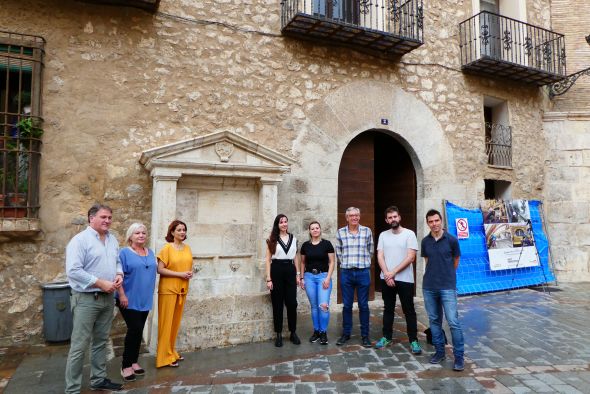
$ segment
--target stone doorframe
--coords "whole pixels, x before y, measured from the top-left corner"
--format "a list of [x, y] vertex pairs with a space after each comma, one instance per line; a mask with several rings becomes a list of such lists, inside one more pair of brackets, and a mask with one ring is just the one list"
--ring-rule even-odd
[[[150, 173], [153, 179], [152, 194], [152, 212], [150, 246], [156, 253], [163, 247], [168, 224], [177, 217], [177, 185], [180, 177], [193, 176], [220, 177], [226, 179], [237, 178], [258, 180], [259, 188], [257, 221], [259, 224], [256, 239], [261, 241], [257, 244], [255, 260], [262, 268], [265, 252], [263, 238], [270, 232], [274, 218], [277, 213], [277, 200], [278, 184], [282, 181], [284, 174], [289, 172], [294, 160], [284, 155], [229, 131], [222, 131], [199, 137], [169, 144], [144, 151], [139, 161]], [[151, 350], [156, 342], [155, 325], [150, 323], [157, 321], [157, 307], [147, 325], [146, 341]]]
[[[420, 240], [428, 231], [424, 216], [428, 209], [433, 208], [442, 210], [442, 199], [466, 200], [468, 186], [456, 181], [453, 151], [443, 128], [429, 106], [416, 94], [404, 91], [398, 85], [371, 80], [350, 83], [332, 92], [306, 112], [306, 117], [294, 142], [293, 149], [298, 156], [298, 164], [293, 169], [291, 176], [298, 177], [302, 174], [313, 174], [317, 172], [318, 157], [326, 164], [322, 169], [321, 177], [308, 178], [307, 190], [321, 190], [323, 198], [330, 198], [333, 202], [330, 215], [320, 211], [306, 214], [310, 217], [317, 217], [327, 223], [332, 232], [328, 235], [335, 238], [338, 176], [339, 165], [346, 147], [358, 135], [368, 130], [377, 130], [392, 136], [404, 146], [411, 158], [416, 172], [417, 190], [417, 236]], [[418, 258], [417, 272], [418, 288], [421, 289], [421, 278], [423, 271], [422, 259]], [[329, 190], [323, 185], [329, 185]]]

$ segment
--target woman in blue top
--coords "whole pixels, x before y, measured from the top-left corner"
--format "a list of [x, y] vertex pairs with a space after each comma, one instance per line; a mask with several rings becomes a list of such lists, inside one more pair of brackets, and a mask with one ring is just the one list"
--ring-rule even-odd
[[127, 247], [120, 250], [119, 256], [124, 274], [124, 280], [116, 295], [116, 302], [127, 326], [127, 331], [125, 339], [121, 373], [124, 381], [134, 381], [137, 375], [142, 375], [146, 372], [138, 363], [138, 359], [144, 326], [149, 312], [152, 307], [157, 268], [157, 264], [154, 252], [145, 246], [147, 239], [147, 230], [144, 224], [134, 223], [128, 229], [126, 235]]

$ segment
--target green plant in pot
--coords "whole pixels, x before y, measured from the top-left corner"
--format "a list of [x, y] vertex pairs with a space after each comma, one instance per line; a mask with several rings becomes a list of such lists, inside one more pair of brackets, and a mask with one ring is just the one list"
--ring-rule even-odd
[[39, 139], [43, 135], [44, 131], [41, 126], [41, 122], [39, 118], [25, 117], [20, 120], [16, 125], [19, 131], [19, 136], [21, 139], [30, 138], [34, 138]]
[[3, 211], [3, 217], [12, 218], [22, 218], [26, 216], [27, 210], [27, 199], [28, 183], [26, 177], [19, 178], [17, 183], [15, 173], [8, 171], [5, 176], [5, 184], [6, 196], [4, 196], [5, 204]]

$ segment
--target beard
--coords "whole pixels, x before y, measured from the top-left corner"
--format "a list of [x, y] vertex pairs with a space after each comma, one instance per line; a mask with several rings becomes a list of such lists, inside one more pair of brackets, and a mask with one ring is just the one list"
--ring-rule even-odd
[[400, 224], [400, 223], [396, 221], [392, 221], [392, 223], [390, 225], [393, 230], [394, 228], [394, 230], [399, 228]]

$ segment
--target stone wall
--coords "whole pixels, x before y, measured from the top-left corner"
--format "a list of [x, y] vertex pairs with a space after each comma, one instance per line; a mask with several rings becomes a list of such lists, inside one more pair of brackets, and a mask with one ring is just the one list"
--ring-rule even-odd
[[[590, 167], [590, 142], [588, 138], [590, 131], [590, 76], [581, 76], [568, 92], [553, 99], [544, 117], [544, 133], [548, 141], [545, 174], [547, 180], [545, 189], [546, 213], [554, 263], [558, 279], [562, 281], [590, 281], [590, 233], [588, 232], [590, 219], [590, 192], [587, 179]], [[554, 0], [551, 7], [554, 29], [566, 36], [568, 75], [590, 67], [590, 46], [585, 40], [585, 36], [589, 35], [588, 18], [578, 18], [578, 15], [590, 16], [590, 3], [582, 0]]]
[[[291, 229], [302, 239], [306, 238], [306, 222], [313, 218], [321, 220], [327, 237], [333, 239], [336, 229], [338, 166], [346, 144], [359, 133], [380, 126], [379, 119], [386, 116], [392, 121], [383, 131], [401, 138], [413, 158], [418, 176], [418, 208], [419, 238], [426, 232], [423, 223], [423, 210], [441, 204], [442, 198], [474, 200], [483, 198], [484, 178], [494, 177], [512, 182], [514, 198], [542, 198], [545, 139], [541, 133], [544, 96], [539, 89], [510, 82], [465, 75], [459, 69], [458, 23], [471, 15], [471, 2], [443, 0], [425, 2], [425, 45], [397, 61], [377, 58], [345, 48], [324, 46], [280, 36], [280, 3], [274, 0], [228, 0], [204, 1], [162, 0], [157, 15], [127, 8], [87, 5], [71, 1], [3, 0], [0, 16], [4, 30], [41, 35], [46, 39], [43, 104], [45, 127], [42, 167], [40, 224], [43, 235], [35, 239], [21, 239], [0, 244], [0, 321], [0, 339], [7, 342], [38, 337], [42, 327], [40, 284], [64, 277], [63, 251], [68, 240], [85, 226], [85, 212], [94, 201], [104, 201], [114, 208], [114, 232], [120, 237], [133, 221], [151, 222], [151, 178], [138, 161], [143, 150], [221, 130], [229, 130], [297, 160], [279, 187], [278, 206], [291, 217]], [[507, 100], [513, 129], [513, 170], [490, 170], [486, 164], [482, 111], [484, 95]], [[528, 22], [549, 28], [549, 0], [530, 1]], [[206, 347], [186, 338], [195, 336], [189, 310], [182, 344]], [[257, 340], [271, 335], [269, 314], [253, 336]]]
[[590, 189], [588, 185], [587, 177], [590, 173], [590, 113], [568, 113], [550, 112], [545, 115], [544, 131], [548, 141], [548, 151], [546, 172], [547, 184], [545, 195], [545, 210], [548, 223], [552, 257], [558, 280], [567, 281], [590, 281]]
[[[590, 35], [589, 20], [587, 16], [590, 15], [590, 3], [583, 0], [553, 0], [551, 10], [554, 30], [566, 35], [567, 65], [568, 74], [572, 74], [584, 69], [590, 68], [590, 45], [586, 42], [585, 37]], [[578, 79], [573, 87], [564, 95], [556, 97], [551, 110], [558, 112], [583, 111], [590, 112], [590, 76], [585, 76]]]

